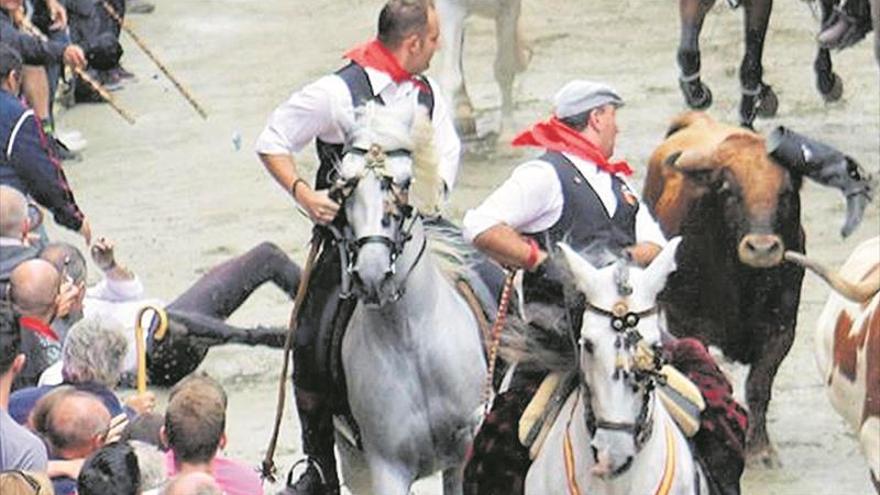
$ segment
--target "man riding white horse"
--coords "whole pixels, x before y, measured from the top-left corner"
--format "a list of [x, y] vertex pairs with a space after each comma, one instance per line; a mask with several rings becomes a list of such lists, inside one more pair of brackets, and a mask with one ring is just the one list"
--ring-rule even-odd
[[[558, 267], [549, 260], [558, 243], [564, 241], [577, 251], [600, 248], [627, 255], [638, 265], [647, 266], [666, 242], [658, 225], [623, 178], [633, 173], [626, 162], [611, 162], [617, 133], [616, 112], [624, 101], [610, 86], [588, 81], [576, 80], [565, 85], [555, 96], [555, 115], [514, 138], [513, 145], [535, 146], [546, 150], [545, 154], [516, 168], [511, 177], [475, 209], [468, 212], [464, 220], [465, 235], [480, 249], [501, 263], [525, 270], [523, 281], [524, 316], [528, 322], [531, 315], [545, 314], [548, 308], [558, 308], [556, 317], [567, 321], [573, 336], [580, 328], [585, 302], [566, 297]], [[465, 493], [520, 493], [530, 462], [527, 449], [521, 445], [509, 423], [518, 421], [529, 400], [543, 379], [544, 373], [518, 371], [514, 376], [510, 390], [497, 397], [492, 411], [475, 440], [472, 458], [465, 472]], [[717, 400], [704, 413], [704, 419], [719, 422], [716, 435], [701, 433], [709, 439], [706, 449], [724, 451], [715, 447], [731, 443], [739, 458], [713, 460], [713, 466], [724, 463], [725, 473], [718, 473], [716, 482], [729, 487], [722, 493], [738, 493], [745, 431], [745, 413], [732, 401], [730, 385], [699, 342], [683, 339], [673, 346], [673, 363], [681, 356], [690, 361], [688, 370], [709, 377], [705, 383], [695, 380], [703, 390], [712, 389]], [[541, 320], [529, 324], [543, 326], [554, 324]], [[725, 413], [728, 420], [718, 419]]]
[[[303, 450], [309, 458], [309, 466], [298, 482], [288, 485], [288, 492], [299, 494], [340, 493], [336, 468], [331, 410], [318, 354], [320, 347], [317, 342], [322, 330], [334, 324], [345, 324], [354, 306], [349, 298], [340, 310], [340, 279], [342, 267], [336, 243], [329, 230], [344, 225], [337, 197], [330, 195], [331, 187], [338, 177], [336, 167], [342, 159], [345, 138], [340, 118], [352, 120], [354, 109], [374, 100], [386, 104], [410, 98], [416, 93], [420, 104], [426, 107], [431, 118], [444, 196], [452, 190], [458, 170], [460, 146], [446, 101], [439, 93], [437, 84], [421, 74], [427, 69], [438, 43], [439, 27], [432, 0], [389, 0], [379, 14], [377, 38], [344, 54], [351, 62], [341, 69], [310, 84], [294, 94], [273, 112], [265, 129], [258, 139], [256, 149], [270, 174], [305, 210], [318, 226], [315, 230], [323, 245], [298, 318], [298, 328], [294, 344], [294, 378], [296, 402], [302, 427]], [[292, 155], [312, 141], [316, 142], [320, 164], [313, 188], [298, 172]]]

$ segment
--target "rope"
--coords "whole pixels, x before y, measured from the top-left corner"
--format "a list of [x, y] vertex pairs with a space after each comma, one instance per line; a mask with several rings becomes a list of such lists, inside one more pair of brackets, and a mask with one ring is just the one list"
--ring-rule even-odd
[[497, 316], [493, 325], [491, 333], [492, 342], [489, 351], [487, 374], [482, 393], [483, 411], [483, 420], [487, 417], [490, 411], [492, 390], [497, 359], [497, 353], [500, 342], [501, 332], [506, 321], [510, 297], [512, 292], [515, 271], [509, 271], [504, 283], [501, 297], [498, 308]]
[[311, 247], [303, 269], [302, 274], [295, 298], [284, 347], [282, 371], [280, 376], [273, 432], [261, 468], [261, 477], [273, 483], [276, 481], [275, 474], [277, 470], [273, 460], [286, 400], [286, 380], [288, 373], [288, 367], [291, 357], [293, 339], [297, 326], [297, 321], [307, 289], [316, 256], [320, 245], [319, 237], [316, 233], [311, 240]]

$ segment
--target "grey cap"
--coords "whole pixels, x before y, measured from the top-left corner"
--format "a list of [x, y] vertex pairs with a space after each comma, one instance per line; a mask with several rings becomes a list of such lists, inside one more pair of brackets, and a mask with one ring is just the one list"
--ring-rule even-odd
[[606, 84], [584, 80], [574, 80], [565, 84], [554, 96], [555, 114], [558, 118], [570, 117], [607, 104], [612, 104], [616, 106], [623, 106], [623, 100], [612, 87]]

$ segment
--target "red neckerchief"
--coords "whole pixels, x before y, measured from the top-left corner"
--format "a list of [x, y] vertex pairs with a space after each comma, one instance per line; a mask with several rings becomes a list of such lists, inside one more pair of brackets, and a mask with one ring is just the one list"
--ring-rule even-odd
[[407, 81], [411, 81], [415, 86], [422, 90], [427, 90], [424, 82], [403, 68], [391, 52], [382, 42], [377, 39], [370, 40], [349, 50], [342, 56], [363, 67], [370, 67], [385, 73], [389, 75], [393, 81], [397, 84]]
[[19, 323], [20, 327], [27, 329], [39, 335], [56, 342], [60, 341], [60, 339], [53, 329], [45, 323], [37, 318], [24, 316], [19, 319]]
[[602, 170], [611, 174], [620, 174], [628, 176], [634, 173], [626, 161], [609, 162], [596, 145], [589, 141], [580, 133], [561, 122], [557, 117], [553, 116], [548, 120], [534, 124], [532, 127], [516, 136], [511, 143], [515, 146], [535, 146], [558, 152], [567, 152], [594, 163]]

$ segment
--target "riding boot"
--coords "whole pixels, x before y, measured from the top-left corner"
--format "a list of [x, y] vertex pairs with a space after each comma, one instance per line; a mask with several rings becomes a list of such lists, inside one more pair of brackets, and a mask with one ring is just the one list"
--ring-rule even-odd
[[295, 392], [302, 433], [303, 450], [307, 457], [308, 467], [295, 483], [289, 476], [287, 487], [283, 493], [289, 495], [338, 495], [340, 491], [334, 451], [334, 431], [331, 412], [322, 394], [297, 387]]

